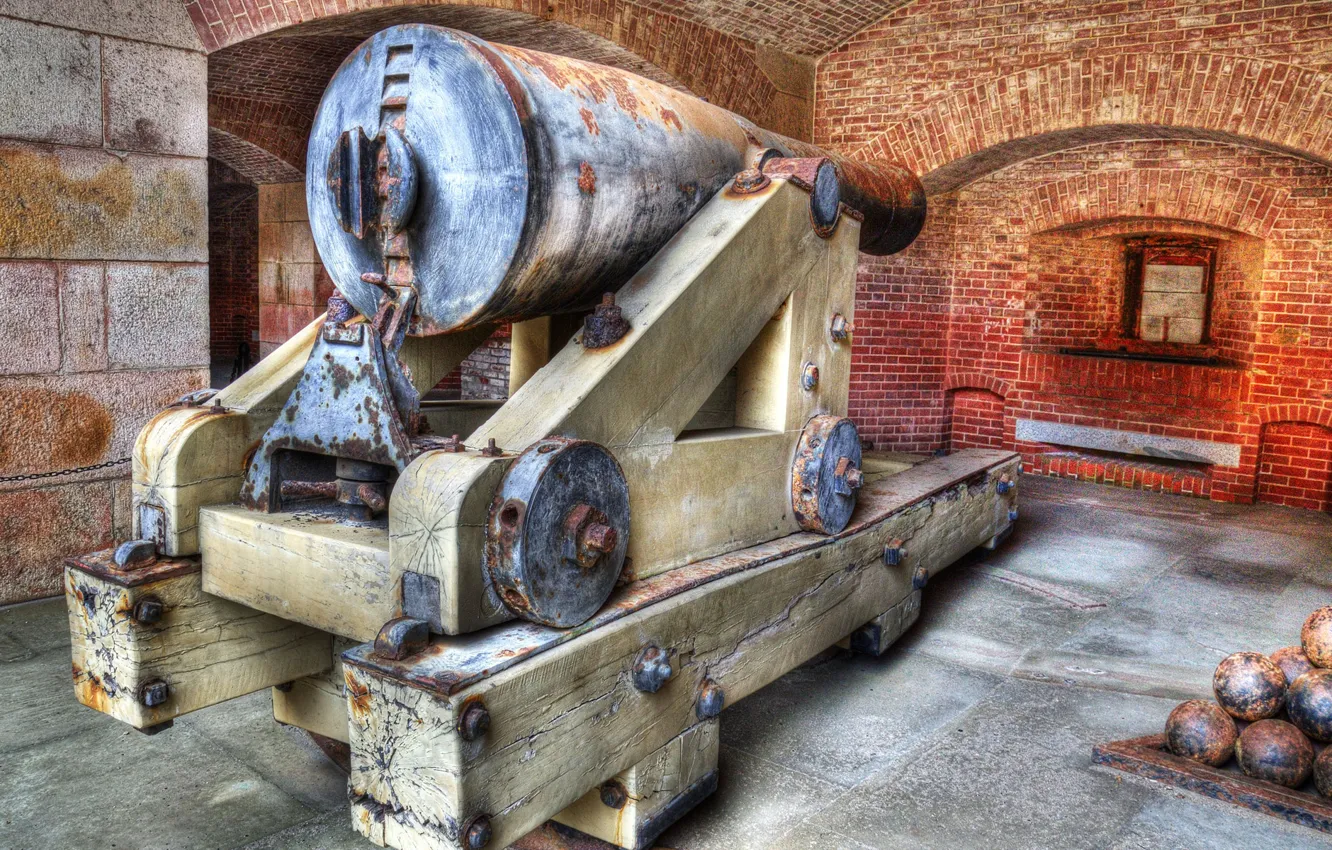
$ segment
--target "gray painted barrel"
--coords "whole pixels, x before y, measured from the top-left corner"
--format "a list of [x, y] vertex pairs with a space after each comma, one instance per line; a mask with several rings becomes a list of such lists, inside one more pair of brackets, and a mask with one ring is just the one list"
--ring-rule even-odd
[[342, 64], [324, 94], [313, 126], [307, 162], [307, 199], [314, 238], [333, 281], [359, 311], [372, 315], [381, 294], [374, 275], [416, 286], [418, 298], [413, 334], [442, 333], [493, 321], [520, 319], [579, 309], [622, 284], [670, 239], [694, 213], [766, 147], [788, 156], [829, 156], [838, 167], [842, 199], [864, 215], [861, 249], [885, 254], [910, 244], [924, 220], [924, 196], [915, 177], [895, 166], [852, 162], [778, 135], [685, 93], [616, 69], [483, 41], [462, 32], [425, 25], [403, 25], [384, 30], [360, 45]]

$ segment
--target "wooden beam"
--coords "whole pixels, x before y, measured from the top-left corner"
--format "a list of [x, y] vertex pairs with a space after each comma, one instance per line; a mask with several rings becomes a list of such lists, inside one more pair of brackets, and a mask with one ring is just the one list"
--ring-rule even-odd
[[[627, 337], [604, 350], [588, 351], [571, 341], [544, 363], [541, 352], [557, 348], [556, 321], [520, 323], [515, 331], [516, 350], [522, 349], [521, 388], [465, 442], [475, 448], [493, 439], [511, 454], [499, 460], [430, 452], [405, 469], [390, 500], [390, 560], [393, 575], [415, 570], [440, 580], [443, 630], [454, 635], [487, 626], [512, 616], [487, 591], [477, 565], [482, 563], [486, 515], [497, 481], [514, 454], [552, 433], [600, 442], [615, 454], [628, 477], [632, 517], [627, 578], [642, 578], [741, 547], [788, 535], [798, 530], [789, 499], [790, 464], [800, 432], [810, 415], [846, 411], [850, 346], [830, 339], [827, 325], [834, 311], [851, 317], [858, 223], [848, 216], [831, 239], [821, 239], [810, 229], [808, 193], [781, 179], [753, 196], [718, 196], [619, 292], [616, 300], [633, 328]], [[680, 435], [735, 366], [737, 429]], [[824, 379], [810, 391], [799, 387], [805, 362], [818, 363]]]
[[719, 748], [718, 719], [710, 719], [691, 727], [646, 758], [585, 795], [552, 819], [557, 822], [627, 850], [647, 850], [664, 830], [716, 789]]
[[[1014, 499], [996, 492], [999, 476], [1016, 472], [1017, 456], [1004, 452], [972, 450], [924, 463], [889, 479], [893, 486], [867, 490], [851, 527], [835, 538], [801, 533], [620, 588], [597, 618], [574, 630], [544, 630], [519, 622], [480, 635], [443, 640], [406, 662], [387, 662], [360, 646], [345, 656], [352, 753], [351, 795], [356, 828], [378, 843], [401, 848], [452, 848], [473, 817], [488, 816], [497, 848], [507, 845], [575, 802], [585, 792], [640, 761], [697, 722], [698, 693], [706, 680], [721, 687], [728, 705], [744, 698], [876, 617], [912, 591], [911, 578], [918, 566], [935, 574], [998, 531], [996, 504]], [[670, 650], [678, 673], [658, 693], [639, 693], [631, 683], [630, 667], [647, 643]], [[478, 699], [489, 709], [490, 727], [484, 738], [467, 741], [457, 731], [461, 711]], [[908, 554], [898, 566], [885, 566], [882, 554], [886, 542], [903, 539]]]
[[[138, 728], [152, 727], [192, 711], [291, 680], [324, 672], [332, 666], [331, 636], [203, 593], [198, 559], [163, 559], [153, 566], [131, 571], [117, 570], [108, 550], [68, 561], [66, 567], [66, 596], [71, 634], [74, 688], [80, 702]], [[147, 705], [143, 698], [143, 687], [156, 681], [166, 685], [161, 704]]]
[[204, 508], [200, 511], [204, 591], [261, 611], [357, 641], [372, 641], [384, 623], [402, 614], [398, 580], [389, 568], [388, 533], [383, 527], [345, 525], [298, 513], [258, 513], [233, 504]]
[[199, 553], [198, 511], [201, 506], [235, 501], [243, 482], [248, 452], [273, 423], [301, 375], [323, 316], [319, 317], [201, 407], [171, 407], [158, 414], [139, 432], [134, 449], [132, 474], [135, 536], [154, 540], [162, 553], [174, 557]]
[[349, 741], [347, 706], [344, 690], [344, 673], [340, 654], [355, 645], [352, 641], [335, 637], [332, 642], [333, 647], [332, 662], [330, 670], [317, 675], [304, 677], [272, 689], [274, 719], [281, 723], [301, 728], [344, 743]]
[[921, 590], [914, 589], [886, 611], [879, 615], [838, 643], [838, 646], [849, 649], [857, 653], [880, 656], [910, 628], [919, 617], [921, 597]]

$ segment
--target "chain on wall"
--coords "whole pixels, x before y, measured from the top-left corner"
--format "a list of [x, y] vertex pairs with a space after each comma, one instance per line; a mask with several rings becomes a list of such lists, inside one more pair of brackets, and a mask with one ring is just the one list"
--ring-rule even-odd
[[131, 462], [131, 457], [125, 457], [96, 464], [62, 470], [22, 474], [10, 476], [0, 476], [0, 484], [16, 482], [39, 480], [111, 468]]

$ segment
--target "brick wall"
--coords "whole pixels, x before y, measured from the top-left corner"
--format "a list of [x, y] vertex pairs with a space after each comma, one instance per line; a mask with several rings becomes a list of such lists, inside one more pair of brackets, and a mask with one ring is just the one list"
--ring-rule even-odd
[[925, 230], [907, 250], [890, 257], [861, 256], [856, 292], [849, 415], [857, 421], [863, 438], [882, 448], [904, 451], [932, 451], [939, 448], [946, 418], [944, 382], [947, 370], [946, 342], [950, 316], [953, 239], [956, 209], [954, 198], [931, 199]]
[[951, 452], [966, 448], [1002, 448], [1004, 444], [1004, 419], [1005, 399], [995, 393], [978, 389], [958, 389], [950, 392], [949, 397], [947, 428], [948, 440], [947, 450]]
[[[1325, 4], [1220, 2], [968, 2], [920, 0], [895, 10], [824, 56], [818, 65], [815, 140], [855, 155], [898, 159], [924, 175], [932, 210], [919, 242], [897, 257], [861, 261], [852, 411], [877, 446], [922, 451], [966, 445], [1002, 431], [1004, 444], [1024, 450], [1028, 468], [1234, 500], [1277, 497], [1258, 475], [1263, 426], [1284, 411], [1325, 426], [1332, 389], [1332, 170], [1332, 19]], [[1125, 237], [1161, 233], [1204, 235], [1218, 244], [1210, 353], [1225, 362], [1216, 368], [1094, 359], [1057, 354], [1061, 348], [1121, 346]], [[1022, 417], [1240, 444], [1240, 467], [1179, 468], [1169, 475], [1140, 460], [1067, 456], [1066, 447], [1015, 444], [1014, 427]], [[1302, 464], [1315, 482], [1328, 476], [1317, 459], [1295, 456], [1278, 465]], [[998, 387], [1003, 410], [976, 388]]]
[[228, 373], [242, 342], [251, 347], [251, 363], [259, 358], [256, 333], [259, 328], [258, 247], [258, 187], [215, 159], [209, 159], [209, 236], [208, 247], [210, 356], [216, 367]]
[[[0, 295], [6, 306], [0, 322], [0, 476], [57, 471], [129, 457], [136, 433], [152, 414], [181, 394], [206, 385], [209, 350], [207, 272], [205, 57], [184, 9], [169, 0], [73, 0], [67, 3], [6, 3], [0, 26]], [[29, 482], [0, 483], [0, 603], [59, 593], [62, 557], [106, 545], [129, 534], [131, 522], [128, 464]]]
[[508, 395], [510, 352], [510, 329], [506, 324], [464, 360], [460, 367], [460, 397], [464, 399], [505, 399]]
[[1264, 429], [1258, 469], [1258, 492], [1260, 501], [1325, 511], [1332, 508], [1332, 430], [1315, 425], [1287, 423], [1272, 423]]
[[[1037, 455], [1061, 448], [1014, 443], [1015, 420], [1026, 418], [1241, 445], [1240, 467], [1212, 467], [1195, 493], [1217, 499], [1246, 501], [1274, 491], [1256, 488], [1261, 412], [1274, 404], [1303, 403], [1325, 409], [1332, 398], [1332, 211], [1332, 170], [1289, 155], [1211, 141], [1145, 140], [1093, 144], [1040, 156], [994, 173], [934, 200], [944, 214], [931, 218], [920, 243], [897, 257], [862, 264], [857, 322], [855, 394], [873, 440], [886, 447], [925, 450], [972, 444], [978, 417], [990, 417], [991, 434], [1001, 421], [1006, 444], [1024, 450], [1028, 468], [1038, 468]], [[1206, 366], [1092, 358], [1058, 353], [1062, 347], [1120, 347], [1125, 237], [1142, 233], [1196, 234], [1219, 245], [1213, 311], [1214, 343], [1184, 353], [1217, 355], [1224, 363]], [[908, 356], [889, 381], [864, 367], [899, 356], [904, 329], [914, 341], [940, 320], [938, 308], [908, 306], [939, 297], [940, 279], [946, 281], [946, 354], [941, 379], [936, 358]], [[943, 395], [948, 388], [985, 385], [961, 373], [975, 373], [1008, 386], [1002, 414], [963, 395], [962, 417]], [[940, 262], [934, 278], [916, 275], [900, 294], [885, 286], [892, 273], [924, 264], [926, 256]], [[899, 307], [886, 311], [879, 294]], [[1311, 460], [1311, 475], [1327, 474]], [[969, 433], [959, 436], [952, 431], [965, 423]]]

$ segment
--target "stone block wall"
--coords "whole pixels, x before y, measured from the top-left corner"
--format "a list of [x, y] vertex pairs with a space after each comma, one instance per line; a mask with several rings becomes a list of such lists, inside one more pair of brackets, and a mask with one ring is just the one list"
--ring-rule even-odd
[[304, 182], [263, 184], [258, 187], [258, 248], [259, 356], [266, 356], [323, 312], [333, 287], [319, 259], [310, 229], [306, 207]]
[[[136, 434], [149, 417], [181, 394], [207, 385], [208, 358], [206, 58], [186, 12], [173, 0], [74, 0], [64, 3], [0, 0], [0, 290], [0, 437], [0, 477], [47, 473], [128, 458]], [[108, 545], [131, 530], [127, 463], [77, 474], [0, 483], [0, 603], [60, 592], [60, 560], [67, 555]]]

